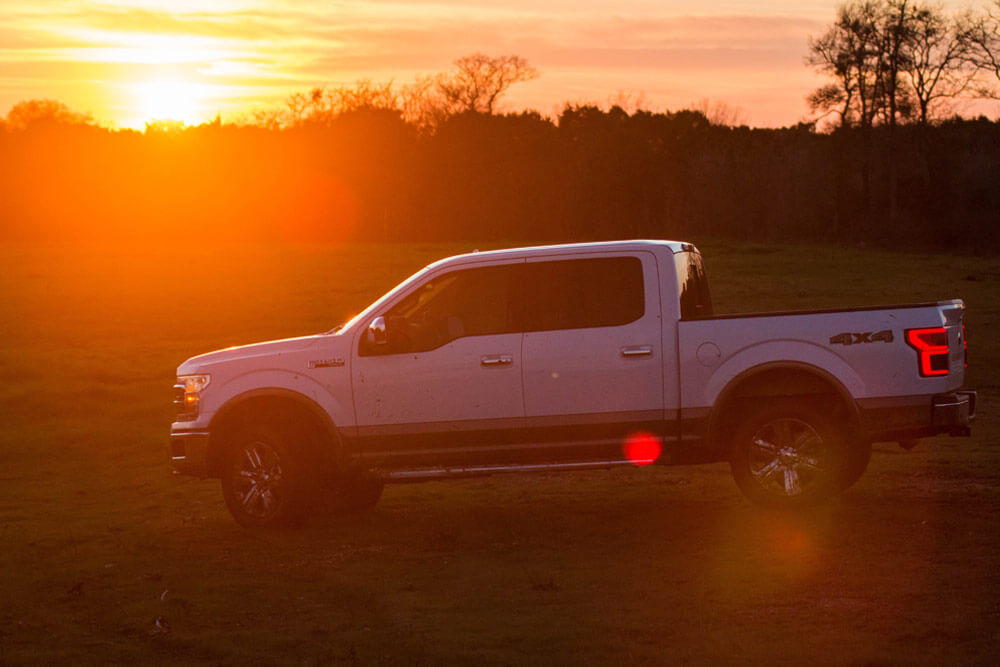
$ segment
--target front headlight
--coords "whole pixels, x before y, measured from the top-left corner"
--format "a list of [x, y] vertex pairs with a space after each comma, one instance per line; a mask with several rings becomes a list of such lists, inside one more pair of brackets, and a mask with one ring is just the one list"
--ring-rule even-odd
[[200, 402], [201, 392], [209, 385], [211, 377], [207, 374], [177, 376], [177, 382], [174, 386], [174, 403], [177, 408], [177, 421], [191, 421], [197, 418]]

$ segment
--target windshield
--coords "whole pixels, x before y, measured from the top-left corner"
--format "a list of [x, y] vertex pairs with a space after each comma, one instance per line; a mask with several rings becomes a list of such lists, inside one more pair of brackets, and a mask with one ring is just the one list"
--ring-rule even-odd
[[385, 294], [377, 299], [358, 313], [352, 317], [346, 322], [335, 327], [328, 332], [328, 334], [337, 334], [354, 327], [358, 322], [367, 318], [372, 311], [385, 301], [390, 299], [401, 291], [406, 289], [415, 281], [420, 279], [426, 274], [430, 267], [425, 267], [394, 287]]

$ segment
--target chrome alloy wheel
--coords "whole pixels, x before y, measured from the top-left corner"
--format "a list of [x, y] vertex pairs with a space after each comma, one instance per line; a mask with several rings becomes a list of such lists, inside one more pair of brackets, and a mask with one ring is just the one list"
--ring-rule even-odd
[[752, 437], [749, 453], [749, 470], [755, 481], [768, 492], [788, 496], [798, 496], [808, 491], [814, 486], [822, 483], [828, 473], [824, 461], [824, 455], [827, 447], [822, 437], [812, 425], [796, 418], [784, 417], [768, 422], [758, 428]]
[[276, 451], [267, 443], [260, 441], [253, 441], [243, 447], [233, 464], [234, 485], [233, 490], [242, 509], [247, 515], [261, 519], [271, 518], [280, 510], [283, 499], [282, 476], [282, 466]]

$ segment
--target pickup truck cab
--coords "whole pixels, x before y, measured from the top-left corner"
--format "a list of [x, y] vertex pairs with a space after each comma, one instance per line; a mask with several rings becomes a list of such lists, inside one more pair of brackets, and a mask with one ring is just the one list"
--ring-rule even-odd
[[715, 316], [701, 254], [692, 244], [666, 241], [624, 241], [476, 252], [440, 260], [415, 274], [345, 324], [327, 333], [228, 349], [194, 357], [179, 366], [174, 394], [179, 413], [171, 428], [169, 455], [175, 473], [221, 478], [224, 498], [236, 521], [248, 526], [289, 525], [309, 515], [321, 489], [333, 489], [343, 509], [363, 509], [376, 504], [385, 483], [518, 471], [729, 461], [737, 486], [754, 502], [773, 507], [799, 507], [825, 500], [852, 485], [865, 471], [874, 441], [901, 441], [938, 434], [967, 435], [975, 413], [975, 392], [962, 390], [965, 366], [964, 304], [961, 300], [863, 309]]

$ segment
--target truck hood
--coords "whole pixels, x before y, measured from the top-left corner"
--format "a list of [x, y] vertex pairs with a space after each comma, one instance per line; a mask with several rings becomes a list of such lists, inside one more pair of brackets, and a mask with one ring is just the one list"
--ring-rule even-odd
[[177, 370], [177, 375], [183, 375], [203, 372], [222, 364], [262, 357], [278, 357], [284, 354], [297, 352], [307, 349], [315, 344], [318, 340], [329, 339], [328, 335], [321, 334], [308, 336], [277, 340], [223, 349], [192, 357], [181, 364]]

